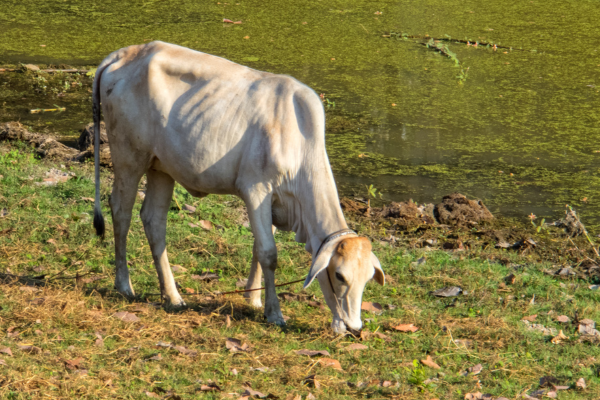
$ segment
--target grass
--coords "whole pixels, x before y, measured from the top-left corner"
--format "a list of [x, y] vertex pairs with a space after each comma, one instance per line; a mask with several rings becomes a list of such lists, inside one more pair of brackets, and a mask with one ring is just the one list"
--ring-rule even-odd
[[[237, 281], [248, 276], [253, 236], [245, 226], [242, 201], [230, 196], [212, 196], [199, 200], [178, 191], [178, 201], [198, 207], [194, 213], [181, 212], [174, 203], [168, 218], [168, 246], [171, 263], [187, 269], [175, 275], [189, 307], [181, 312], [166, 312], [157, 302], [158, 282], [139, 215], [141, 200], [136, 202], [128, 244], [130, 266], [139, 301], [128, 302], [113, 290], [114, 262], [111, 219], [107, 202], [110, 189], [110, 171], [102, 172], [102, 200], [107, 222], [107, 237], [104, 243], [94, 236], [91, 220], [92, 205], [84, 198], [93, 196], [93, 170], [89, 164], [60, 165], [34, 158], [31, 149], [18, 145], [0, 147], [0, 237], [0, 349], [10, 347], [13, 357], [0, 351], [0, 399], [64, 398], [95, 399], [196, 398], [217, 399], [241, 395], [246, 387], [284, 399], [305, 398], [310, 393], [319, 399], [463, 399], [467, 393], [481, 392], [511, 398], [539, 389], [539, 379], [550, 375], [571, 389], [558, 392], [559, 399], [599, 398], [600, 394], [600, 349], [581, 340], [576, 325], [556, 322], [557, 315], [600, 320], [599, 291], [590, 290], [584, 280], [561, 280], [542, 272], [551, 266], [505, 250], [483, 250], [476, 252], [429, 251], [384, 245], [374, 239], [374, 249], [388, 277], [384, 287], [369, 282], [363, 300], [377, 302], [385, 307], [380, 316], [364, 311], [365, 332], [382, 332], [387, 338], [373, 336], [361, 338], [335, 336], [330, 329], [330, 311], [304, 300], [282, 300], [282, 312], [291, 318], [284, 329], [265, 323], [261, 310], [250, 309], [239, 294], [220, 296], [214, 293], [235, 290]], [[300, 279], [306, 274], [311, 258], [290, 233], [276, 233], [279, 256], [278, 283]], [[535, 323], [563, 331], [570, 339], [556, 345], [539, 331], [529, 330], [520, 319], [537, 313]], [[73, 178], [55, 186], [38, 185], [51, 167], [73, 172]], [[320, 358], [295, 354], [300, 349], [327, 350], [343, 370], [328, 367]], [[462, 287], [467, 293], [455, 298], [435, 298], [430, 291], [454, 284]], [[249, 344], [251, 350], [231, 353], [226, 346], [227, 337]], [[218, 228], [207, 231], [188, 225], [199, 220], [211, 220]], [[392, 328], [400, 323], [412, 323], [420, 329], [413, 333], [401, 333]], [[350, 224], [361, 233], [375, 236], [375, 229], [354, 220]], [[139, 322], [123, 322], [114, 314], [123, 310], [137, 315]], [[191, 277], [206, 272], [218, 273], [219, 281], [203, 282]], [[484, 366], [480, 374], [463, 376], [462, 372], [478, 363]], [[318, 285], [311, 285], [306, 294], [323, 301]], [[429, 356], [440, 366], [438, 370], [419, 363]], [[512, 272], [516, 277], [514, 284], [503, 285], [503, 278]], [[295, 284], [279, 292], [301, 292], [301, 284]], [[368, 349], [346, 350], [349, 345], [361, 342]], [[577, 379], [585, 378], [587, 389], [575, 389]], [[41, 284], [22, 278], [45, 275]], [[510, 261], [503, 263], [493, 261], [495, 255]], [[160, 341], [172, 343], [172, 347], [156, 346]], [[208, 389], [215, 383], [221, 391]]]

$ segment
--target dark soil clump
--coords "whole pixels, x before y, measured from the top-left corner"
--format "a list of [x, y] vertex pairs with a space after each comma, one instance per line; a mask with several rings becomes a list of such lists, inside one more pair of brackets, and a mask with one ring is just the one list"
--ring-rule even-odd
[[64, 160], [70, 160], [78, 154], [77, 150], [67, 146], [48, 136], [30, 132], [19, 122], [11, 122], [0, 125], [0, 141], [23, 141], [35, 147], [37, 152], [40, 157]]
[[[80, 136], [78, 140], [78, 147], [80, 151], [85, 151], [94, 146], [94, 124], [90, 123], [82, 130]], [[100, 123], [100, 145], [106, 144], [108, 143], [108, 139], [105, 126], [105, 124], [102, 120]]]
[[450, 225], [469, 225], [473, 226], [486, 221], [491, 221], [494, 217], [484, 204], [480, 201], [469, 200], [466, 196], [458, 193], [453, 193], [444, 197], [442, 203], [435, 206], [434, 214], [439, 223]]

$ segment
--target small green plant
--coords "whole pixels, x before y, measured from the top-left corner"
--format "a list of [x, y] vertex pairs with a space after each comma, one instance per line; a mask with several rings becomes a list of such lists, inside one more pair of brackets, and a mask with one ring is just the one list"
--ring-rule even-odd
[[418, 360], [414, 359], [412, 363], [414, 367], [410, 371], [410, 375], [408, 378], [408, 382], [413, 385], [418, 387], [422, 390], [428, 386], [424, 383], [427, 379], [426, 369], [420, 364]]
[[372, 185], [365, 186], [367, 190], [367, 205], [369, 209], [370, 207], [370, 199], [379, 197], [381, 200], [383, 196], [383, 193], [377, 189], [371, 184]]
[[466, 70], [461, 67], [461, 69], [459, 73], [456, 77], [459, 81], [460, 84], [463, 84], [466, 80], [468, 76], [469, 66]]
[[545, 229], [547, 229], [545, 225], [545, 218], [542, 219], [539, 224], [537, 224], [533, 221], [537, 218], [533, 213], [528, 216], [530, 218], [531, 222], [531, 223], [534, 227], [536, 231], [536, 233], [540, 233]]
[[335, 102], [333, 101], [331, 101], [327, 98], [325, 98], [326, 106], [327, 109], [331, 108], [335, 108]]
[[191, 196], [187, 191], [187, 190], [177, 183], [175, 183], [175, 185], [172, 198], [174, 203], [176, 204], [173, 205], [172, 203], [171, 208], [174, 209], [182, 210], [182, 205], [186, 203], [186, 201], [188, 201]]

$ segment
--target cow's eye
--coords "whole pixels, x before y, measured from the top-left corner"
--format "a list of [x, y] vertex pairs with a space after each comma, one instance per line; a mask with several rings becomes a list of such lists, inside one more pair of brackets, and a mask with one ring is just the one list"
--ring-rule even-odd
[[343, 276], [338, 272], [335, 273], [336, 277], [340, 282], [345, 283], [345, 280]]

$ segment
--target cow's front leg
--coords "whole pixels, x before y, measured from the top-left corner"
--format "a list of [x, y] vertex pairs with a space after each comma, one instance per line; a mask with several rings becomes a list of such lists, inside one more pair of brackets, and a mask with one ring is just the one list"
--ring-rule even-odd
[[[252, 290], [252, 291], [245, 292], [244, 296], [248, 301], [251, 306], [258, 308], [262, 307], [261, 296], [261, 290], [253, 290], [251, 289], [259, 289], [262, 284], [262, 268], [258, 260], [256, 250], [256, 246], [253, 246], [253, 254], [251, 268], [246, 287], [247, 290]], [[276, 231], [276, 227], [273, 225], [272, 230], [273, 235]]]
[[283, 326], [285, 323], [280, 307], [275, 288], [275, 271], [277, 267], [277, 250], [272, 229], [271, 200], [271, 194], [262, 184], [258, 184], [250, 189], [244, 196], [248, 211], [252, 230], [255, 238], [254, 251], [255, 256], [264, 274], [265, 280], [265, 315], [268, 322]]
[[[253, 253], [250, 273], [248, 277], [248, 281], [246, 285], [246, 290], [257, 289], [261, 287], [262, 273], [262, 269], [260, 264], [258, 260], [256, 249], [256, 243], [253, 247]], [[262, 307], [261, 296], [261, 290], [252, 290], [254, 291], [245, 292], [244, 296], [248, 301], [251, 306], [258, 308]]]

